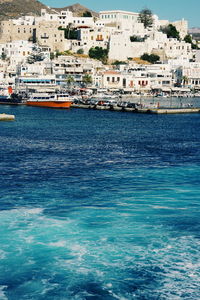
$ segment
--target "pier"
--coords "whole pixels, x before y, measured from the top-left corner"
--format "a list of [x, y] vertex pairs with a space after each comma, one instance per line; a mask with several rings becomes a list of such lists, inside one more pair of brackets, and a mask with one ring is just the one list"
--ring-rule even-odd
[[200, 113], [200, 108], [160, 108], [156, 109], [139, 109], [138, 108], [137, 113], [141, 113], [158, 114], [177, 114], [194, 113]]
[[108, 110], [113, 111], [130, 112], [136, 113], [153, 114], [177, 114], [196, 113], [200, 113], [200, 108], [196, 108], [192, 107], [188, 108], [147, 108], [149, 107], [141, 108], [133, 108], [116, 106], [112, 106], [94, 105], [74, 104], [72, 104], [72, 108], [94, 109], [99, 110]]

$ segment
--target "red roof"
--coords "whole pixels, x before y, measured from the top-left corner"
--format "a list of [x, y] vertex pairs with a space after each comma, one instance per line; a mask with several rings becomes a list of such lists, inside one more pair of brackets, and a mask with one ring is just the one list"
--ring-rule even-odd
[[121, 74], [119, 72], [115, 71], [107, 71], [103, 73], [106, 74], [117, 75]]

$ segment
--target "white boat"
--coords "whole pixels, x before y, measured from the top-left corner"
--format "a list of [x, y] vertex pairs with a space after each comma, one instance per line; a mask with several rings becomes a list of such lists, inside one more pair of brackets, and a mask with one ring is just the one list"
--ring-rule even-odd
[[14, 115], [10, 115], [3, 113], [4, 114], [0, 114], [0, 121], [14, 121], [15, 120], [15, 116]]

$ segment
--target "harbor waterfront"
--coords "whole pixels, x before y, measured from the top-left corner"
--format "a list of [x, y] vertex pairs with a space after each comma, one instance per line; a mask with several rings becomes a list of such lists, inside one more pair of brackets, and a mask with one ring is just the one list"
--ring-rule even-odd
[[91, 109], [98, 110], [102, 110], [106, 111], [106, 110], [122, 112], [144, 113], [157, 114], [169, 114], [192, 113], [200, 113], [200, 97], [193, 97], [188, 99], [188, 97], [167, 97], [169, 98], [157, 97], [124, 97], [123, 99], [118, 97], [114, 99], [109, 98], [105, 101], [103, 97], [98, 100], [94, 101], [92, 97], [85, 101], [74, 100], [71, 105], [72, 108]]
[[[199, 267], [200, 247], [200, 205], [199, 201], [200, 189], [200, 114], [175, 114], [171, 115], [137, 114], [86, 109], [75, 109], [61, 110], [21, 105], [17, 106], [1, 105], [1, 113], [16, 116], [15, 122], [0, 122], [0, 141], [0, 199], [1, 203], [0, 220], [0, 299], [5, 300], [27, 299], [42, 300], [87, 300], [91, 299], [112, 300], [117, 299], [156, 300], [199, 299], [200, 291], [199, 283], [200, 271]], [[182, 103], [198, 105], [200, 98], [182, 99]], [[159, 99], [161, 107], [164, 101], [172, 101], [168, 99]]]

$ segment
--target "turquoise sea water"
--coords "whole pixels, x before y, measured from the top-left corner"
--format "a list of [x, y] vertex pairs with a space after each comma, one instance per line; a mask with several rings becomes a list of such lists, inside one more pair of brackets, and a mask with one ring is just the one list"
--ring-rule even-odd
[[167, 299], [200, 299], [200, 135], [200, 114], [170, 115], [147, 115], [116, 112], [72, 109], [68, 110], [56, 110], [41, 108], [0, 106], [1, 112], [16, 114], [16, 122], [0, 122], [0, 299], [18, 300], [50, 300], [93, 299], [97, 300], [132, 299], [162, 300]]

